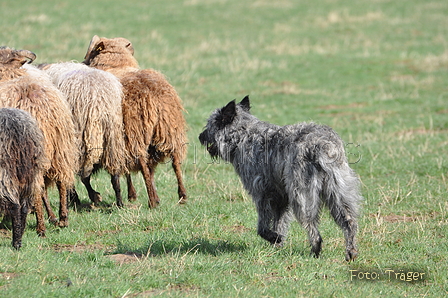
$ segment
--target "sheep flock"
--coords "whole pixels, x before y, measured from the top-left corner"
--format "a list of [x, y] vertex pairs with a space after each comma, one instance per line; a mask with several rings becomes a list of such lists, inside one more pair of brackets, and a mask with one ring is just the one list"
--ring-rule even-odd
[[[90, 182], [92, 175], [101, 169], [105, 170], [110, 176], [118, 207], [124, 206], [121, 194], [120, 176], [126, 176], [129, 201], [136, 201], [137, 195], [130, 173], [141, 172], [146, 186], [149, 208], [155, 208], [160, 202], [156, 189], [154, 178], [156, 167], [161, 162], [170, 161], [177, 179], [179, 203], [186, 203], [187, 197], [182, 175], [181, 165], [186, 155], [186, 123], [183, 115], [184, 111], [179, 95], [163, 74], [152, 69], [140, 69], [131, 42], [124, 38], [107, 39], [93, 36], [83, 62], [62, 62], [34, 65], [36, 54], [26, 49], [18, 50], [5, 46], [0, 47], [0, 208], [4, 223], [10, 218], [12, 227], [12, 246], [20, 249], [28, 212], [34, 211], [36, 218], [36, 231], [39, 236], [45, 236], [45, 208], [49, 221], [61, 227], [68, 226], [68, 204], [80, 204], [81, 200], [75, 188], [75, 179], [79, 179], [86, 188], [91, 205], [98, 205], [102, 200], [101, 194], [94, 190]], [[48, 198], [48, 187], [57, 186], [59, 197], [59, 215], [55, 216]]]

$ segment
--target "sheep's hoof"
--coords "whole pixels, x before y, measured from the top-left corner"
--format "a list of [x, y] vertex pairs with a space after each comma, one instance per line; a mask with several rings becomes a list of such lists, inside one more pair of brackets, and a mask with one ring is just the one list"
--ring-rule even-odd
[[68, 227], [68, 220], [61, 220], [58, 222], [58, 226], [61, 227]]
[[49, 220], [50, 223], [53, 224], [57, 224], [58, 223], [58, 219], [55, 217], [50, 217]]
[[155, 208], [159, 205], [160, 201], [160, 199], [158, 198], [154, 199], [150, 199], [149, 202], [149, 208]]
[[18, 250], [21, 248], [22, 244], [22, 242], [20, 241], [14, 241], [12, 244], [15, 249]]
[[186, 195], [182, 195], [182, 197], [181, 195], [178, 201], [178, 204], [186, 204], [187, 202], [187, 197]]
[[91, 197], [92, 202], [96, 205], [99, 205], [100, 202], [102, 202], [102, 198], [100, 194], [101, 193], [95, 192], [92, 198]]
[[118, 208], [123, 208], [124, 206], [123, 202], [121, 201], [123, 200], [117, 200], [116, 204]]
[[137, 193], [135, 191], [129, 190], [128, 191], [128, 200], [129, 202], [133, 202], [136, 201], [137, 197]]

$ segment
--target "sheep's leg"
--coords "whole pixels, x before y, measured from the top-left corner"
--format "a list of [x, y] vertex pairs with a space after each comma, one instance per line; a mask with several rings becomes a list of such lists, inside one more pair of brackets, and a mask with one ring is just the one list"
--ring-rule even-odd
[[101, 193], [96, 192], [92, 187], [90, 181], [90, 175], [81, 179], [82, 182], [85, 186], [88, 192], [89, 197], [92, 202], [96, 205], [103, 200], [100, 194]]
[[23, 234], [24, 228], [23, 224], [21, 211], [22, 211], [19, 204], [11, 203], [10, 202], [10, 207], [9, 209], [11, 213], [12, 221], [12, 231], [13, 229], [12, 245], [15, 249], [19, 249], [22, 245], [21, 241]]
[[131, 175], [129, 172], [128, 174], [126, 174], [127, 183], [128, 193], [128, 200], [131, 202], [136, 201], [137, 195], [136, 189], [135, 188], [132, 182]]
[[157, 194], [155, 185], [154, 180], [154, 168], [147, 166], [149, 165], [145, 162], [144, 158], [140, 157], [140, 163], [145, 182], [145, 183], [147, 190], [148, 198], [148, 202], [149, 208], [156, 208], [160, 201]]
[[74, 186], [72, 186], [69, 190], [68, 188], [68, 193], [67, 195], [69, 204], [72, 205], [81, 205], [81, 202], [78, 195], [76, 190]]
[[116, 174], [115, 175], [111, 175], [111, 183], [115, 192], [116, 198], [116, 202], [118, 207], [123, 207], [120, 184], [120, 176]]
[[67, 227], [68, 225], [68, 216], [67, 195], [67, 187], [64, 183], [58, 182], [57, 181], [57, 186], [58, 188], [60, 201], [59, 212], [59, 224], [58, 222], [59, 227]]
[[26, 225], [26, 221], [28, 213], [28, 205], [26, 204], [20, 208], [21, 218], [20, 216], [21, 224], [21, 230], [19, 231], [21, 235], [21, 237], [23, 236]]
[[172, 155], [172, 166], [174, 170], [178, 183], [178, 191], [179, 199], [178, 203], [182, 204], [186, 203], [187, 197], [186, 190], [183, 184], [182, 172], [181, 167], [181, 162], [180, 162], [178, 154], [176, 154], [176, 153]]
[[44, 217], [43, 212], [43, 206], [42, 204], [44, 200], [44, 195], [46, 194], [42, 194], [42, 196], [38, 196], [35, 200], [34, 206], [35, 210], [36, 218], [36, 225], [37, 225], [36, 229], [38, 236], [43, 237], [45, 237], [45, 232], [46, 230]]
[[[48, 198], [47, 190], [45, 189], [43, 192], [43, 193], [40, 204], [41, 204], [42, 218], [43, 220], [43, 215], [42, 200], [43, 202], [48, 216], [51, 223], [55, 224], [59, 221], [58, 220], [55, 214], [52, 209], [50, 204]], [[36, 200], [36, 202], [37, 202], [41, 200]], [[39, 234], [39, 229], [38, 232]], [[36, 215], [37, 217], [37, 214]], [[43, 225], [43, 222], [42, 223]], [[44, 229], [45, 231], [45, 228]]]

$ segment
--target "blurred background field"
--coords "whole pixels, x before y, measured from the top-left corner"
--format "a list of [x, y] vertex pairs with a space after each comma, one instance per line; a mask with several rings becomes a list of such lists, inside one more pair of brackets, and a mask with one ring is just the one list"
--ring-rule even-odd
[[[101, 173], [92, 182], [103, 195], [105, 205], [95, 209], [70, 210], [70, 226], [63, 230], [48, 224], [47, 238], [36, 237], [34, 215], [29, 217], [22, 250], [17, 252], [10, 247], [11, 233], [1, 229], [0, 247], [0, 297], [133, 297], [167, 296], [174, 297], [386, 297], [409, 296], [435, 297], [447, 295], [448, 231], [447, 171], [448, 141], [448, 7], [447, 1], [398, 0], [349, 1], [339, 0], [293, 1], [180, 0], [166, 1], [14, 1], [0, 2], [0, 45], [33, 51], [37, 56], [35, 64], [73, 60], [82, 61], [92, 36], [124, 37], [132, 41], [141, 68], [154, 68], [165, 74], [183, 99], [189, 130], [188, 157], [183, 166], [189, 201], [187, 205], [177, 205], [176, 179], [169, 164], [159, 166], [156, 175], [161, 206], [149, 211], [144, 185], [139, 175], [135, 176], [139, 199], [122, 209], [116, 209], [108, 175]], [[343, 234], [323, 209], [321, 232], [324, 239], [322, 258], [310, 258], [306, 234], [298, 224], [293, 224], [285, 248], [274, 248], [256, 235], [256, 211], [230, 165], [211, 161], [197, 139], [211, 111], [234, 99], [240, 100], [248, 93], [251, 99], [252, 113], [262, 120], [282, 125], [304, 121], [312, 121], [332, 126], [346, 142], [351, 165], [361, 178], [364, 201], [358, 240], [360, 256], [352, 265], [344, 261]], [[374, 282], [350, 280], [350, 269], [368, 271], [402, 270], [424, 272], [426, 280], [415, 282], [390, 281], [385, 278]], [[89, 201], [82, 185], [77, 185], [84, 203]], [[55, 208], [59, 205], [55, 191], [51, 198]]]

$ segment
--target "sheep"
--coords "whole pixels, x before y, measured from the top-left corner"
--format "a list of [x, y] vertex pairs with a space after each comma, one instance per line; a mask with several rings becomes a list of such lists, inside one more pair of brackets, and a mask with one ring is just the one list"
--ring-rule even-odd
[[[80, 147], [78, 163], [80, 167], [78, 173], [88, 192], [90, 200], [95, 204], [99, 203], [102, 199], [100, 194], [93, 189], [90, 183], [90, 178], [92, 174], [101, 168], [105, 169], [111, 176], [111, 180], [116, 196], [116, 202], [119, 207], [123, 206], [118, 177], [126, 172], [126, 151], [125, 147], [121, 104], [122, 98], [122, 85], [115, 76], [107, 72], [89, 67], [84, 64], [71, 62], [65, 62], [39, 66], [53, 79], [54, 84], [66, 97], [71, 109]], [[76, 191], [72, 189], [73, 200], [79, 201]]]
[[[59, 193], [59, 221], [51, 214], [49, 220], [56, 223], [61, 227], [68, 226], [67, 192], [74, 184], [74, 175], [77, 168], [76, 158], [78, 149], [76, 142], [74, 125], [68, 104], [63, 94], [53, 85], [48, 76], [44, 72], [30, 66], [26, 68], [22, 67], [26, 62], [31, 63], [37, 56], [28, 50], [16, 50], [6, 47], [0, 47], [0, 107], [8, 107], [21, 109], [29, 112], [35, 119], [44, 136], [45, 155], [50, 162], [50, 167], [44, 174], [45, 189], [44, 194], [44, 202], [48, 201], [47, 188], [56, 183]], [[43, 216], [38, 214], [40, 208], [37, 208], [37, 231], [40, 236], [45, 236], [45, 226], [42, 220]]]
[[[178, 183], [179, 204], [186, 202], [187, 196], [182, 177], [181, 164], [186, 154], [186, 124], [183, 114], [183, 109], [181, 101], [175, 89], [168, 82], [163, 74], [151, 69], [140, 70], [137, 60], [133, 56], [134, 50], [130, 41], [124, 38], [115, 38], [111, 39], [101, 38], [95, 35], [91, 41], [83, 63], [92, 67], [111, 72], [119, 78], [123, 86], [124, 95], [122, 105], [126, 147], [130, 157], [128, 168], [131, 172], [141, 171], [145, 181], [148, 197], [148, 204], [150, 208], [156, 207], [160, 201], [157, 194], [154, 182], [154, 174], [157, 164], [170, 157]], [[128, 200], [135, 200], [136, 194], [129, 174], [127, 175], [128, 191]]]
[[17, 249], [21, 247], [28, 211], [36, 202], [40, 202], [44, 187], [44, 182], [43, 177], [45, 170], [49, 168], [49, 161], [45, 158], [44, 140], [43, 135], [35, 120], [29, 113], [22, 110], [10, 108], [0, 108], [0, 204], [5, 214], [11, 217], [12, 221], [12, 246]]

